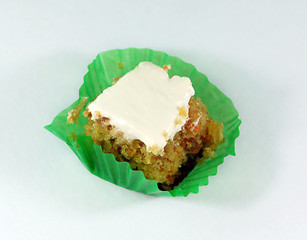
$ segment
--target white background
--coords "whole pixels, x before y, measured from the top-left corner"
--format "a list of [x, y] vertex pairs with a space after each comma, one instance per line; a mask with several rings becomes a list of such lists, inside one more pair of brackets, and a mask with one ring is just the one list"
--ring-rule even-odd
[[[6, 1], [0, 0], [0, 101], [1, 105], [0, 144], [0, 239], [222, 239], [307, 239], [306, 179], [307, 171], [306, 117], [307, 63], [307, 2], [303, 0], [218, 1], [166, 1], [116, 1]], [[201, 188], [200, 193], [186, 198], [168, 198], [147, 196], [121, 188], [91, 175], [82, 165], [66, 144], [45, 130], [43, 126], [50, 123], [56, 114], [76, 100], [88, 65], [100, 51], [127, 47], [147, 47], [163, 51], [192, 63], [233, 100], [242, 120], [241, 133], [236, 145], [237, 157], [227, 157], [215, 177], [211, 177], [209, 185]]]

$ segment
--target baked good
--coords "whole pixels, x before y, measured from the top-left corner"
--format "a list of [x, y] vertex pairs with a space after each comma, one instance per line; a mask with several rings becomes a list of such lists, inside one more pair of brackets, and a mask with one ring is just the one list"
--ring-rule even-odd
[[[194, 91], [190, 78], [174, 76], [170, 79], [167, 73], [171, 66], [167, 65], [160, 67], [150, 62], [141, 62], [135, 69], [116, 79], [114, 85], [104, 90], [92, 103], [88, 104], [83, 114], [88, 118], [88, 123], [84, 126], [85, 134], [92, 137], [94, 143], [100, 145], [104, 153], [112, 153], [119, 162], [127, 161], [133, 170], [142, 170], [146, 178], [158, 182], [160, 189], [169, 190], [179, 183], [194, 167], [200, 157], [210, 158], [214, 157], [216, 149], [224, 140], [223, 133], [223, 125], [209, 117], [207, 108], [199, 98], [193, 99]], [[72, 122], [75, 113], [68, 116], [68, 121]]]
[[[44, 127], [66, 143], [76, 155], [89, 172], [100, 178], [127, 189], [156, 196], [186, 196], [192, 193], [198, 193], [200, 186], [208, 185], [209, 177], [217, 174], [218, 166], [223, 163], [227, 155], [235, 155], [235, 141], [239, 134], [239, 126], [241, 122], [237, 111], [231, 99], [224, 94], [191, 64], [184, 61], [177, 57], [171, 56], [164, 52], [147, 49], [129, 48], [125, 49], [115, 49], [99, 53], [95, 59], [88, 66], [88, 71], [84, 77], [84, 81], [79, 90], [79, 98], [69, 106], [58, 113], [51, 123]], [[124, 76], [132, 70], [143, 61], [148, 61], [162, 67], [166, 79], [175, 75], [188, 77], [190, 81], [186, 80], [182, 81], [191, 90], [188, 84], [192, 83], [195, 93], [193, 97], [192, 91], [186, 91], [188, 94], [186, 98], [178, 98], [177, 101], [184, 99], [181, 105], [172, 105], [171, 111], [166, 111], [162, 118], [155, 119], [154, 124], [163, 118], [168, 123], [177, 121], [179, 130], [173, 126], [164, 135], [163, 128], [155, 128], [156, 137], [166, 136], [165, 141], [149, 141], [153, 136], [146, 140], [137, 135], [136, 131], [132, 131], [129, 139], [125, 128], [121, 129], [114, 121], [114, 116], [104, 117], [110, 119], [102, 119], [105, 113], [101, 112], [100, 120], [96, 119], [89, 110], [89, 106], [98, 99], [100, 94], [115, 84], [112, 88], [123, 84]], [[159, 164], [156, 172], [153, 160], [151, 164], [146, 163], [151, 159], [166, 160]], [[125, 98], [120, 96], [110, 102], [118, 103]], [[137, 93], [147, 96], [137, 84]], [[120, 135], [121, 130], [123, 135], [115, 138], [115, 129], [119, 130], [116, 134]], [[170, 121], [168, 113], [172, 113], [174, 121]], [[180, 111], [182, 115], [181, 120], [176, 118]], [[135, 148], [135, 144], [142, 145], [140, 141], [147, 147], [141, 146]], [[171, 101], [163, 101], [155, 106], [163, 106], [164, 102]], [[167, 166], [175, 168], [166, 172]], [[171, 148], [172, 143], [180, 148]], [[99, 120], [105, 122], [98, 127]], [[141, 114], [143, 111], [138, 111], [133, 114]], [[127, 150], [131, 146], [130, 150], [137, 149], [133, 152]], [[192, 121], [198, 119], [199, 115], [203, 116], [197, 121]], [[144, 158], [144, 153], [149, 157]], [[125, 91], [121, 94], [125, 97]], [[179, 89], [176, 87], [168, 89]], [[182, 108], [183, 104], [187, 108]]]

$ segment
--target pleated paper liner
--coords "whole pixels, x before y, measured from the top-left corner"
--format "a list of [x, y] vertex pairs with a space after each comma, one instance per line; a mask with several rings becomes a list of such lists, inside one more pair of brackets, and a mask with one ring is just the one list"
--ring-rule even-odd
[[[208, 185], [208, 177], [216, 174], [218, 166], [222, 163], [227, 155], [235, 155], [235, 140], [239, 135], [239, 126], [241, 121], [238, 118], [238, 113], [231, 100], [222, 93], [219, 89], [209, 82], [206, 76], [198, 71], [193, 65], [187, 63], [176, 57], [170, 56], [165, 53], [148, 49], [141, 49], [130, 48], [126, 49], [113, 50], [100, 53], [93, 62], [88, 67], [88, 72], [84, 78], [84, 83], [79, 90], [79, 99], [70, 106], [58, 114], [50, 125], [46, 126], [45, 128], [67, 143], [87, 169], [93, 174], [103, 179], [125, 188], [146, 194], [165, 196], [186, 196], [190, 193], [198, 193], [200, 186]], [[214, 158], [201, 161], [195, 167], [182, 182], [171, 191], [162, 191], [159, 189], [156, 181], [146, 179], [142, 171], [132, 170], [127, 162], [117, 162], [112, 154], [107, 154], [102, 151], [100, 146], [93, 144], [91, 137], [85, 135], [83, 126], [87, 123], [87, 120], [82, 114], [87, 104], [94, 100], [104, 89], [110, 86], [116, 77], [122, 76], [133, 69], [142, 61], [149, 61], [160, 66], [167, 64], [171, 64], [170, 76], [176, 75], [190, 77], [195, 91], [195, 97], [200, 97], [202, 101], [208, 108], [210, 117], [224, 124], [224, 132], [225, 142], [218, 149]], [[90, 97], [80, 114], [77, 124], [67, 125], [67, 118], [68, 112], [76, 106], [80, 102], [82, 97]]]

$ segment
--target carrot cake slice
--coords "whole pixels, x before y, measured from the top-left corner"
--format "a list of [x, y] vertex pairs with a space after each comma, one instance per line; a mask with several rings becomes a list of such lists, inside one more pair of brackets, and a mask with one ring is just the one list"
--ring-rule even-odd
[[141, 62], [136, 68], [117, 80], [114, 85], [106, 89], [92, 102], [86, 108], [84, 114], [88, 119], [88, 124], [84, 126], [86, 135], [91, 136], [95, 144], [100, 144], [104, 153], [112, 153], [118, 161], [127, 161], [133, 170], [142, 170], [146, 178], [157, 181], [161, 189], [167, 190], [171, 189], [181, 181], [194, 167], [198, 159], [202, 157], [209, 158], [214, 156], [217, 146], [223, 142], [223, 126], [209, 117], [207, 108], [198, 98], [194, 99], [194, 89], [188, 77], [173, 76], [169, 79], [168, 72], [170, 65], [161, 67], [149, 62]]

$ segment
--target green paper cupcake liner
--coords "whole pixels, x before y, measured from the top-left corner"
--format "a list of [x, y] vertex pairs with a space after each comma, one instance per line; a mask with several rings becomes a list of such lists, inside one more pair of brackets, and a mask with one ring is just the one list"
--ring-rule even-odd
[[[206, 76], [198, 71], [193, 65], [187, 63], [176, 57], [170, 56], [165, 53], [148, 49], [143, 49], [130, 48], [126, 49], [113, 50], [100, 53], [93, 62], [88, 67], [88, 72], [85, 76], [83, 85], [79, 88], [79, 99], [69, 107], [65, 109], [57, 115], [51, 124], [44, 127], [49, 131], [67, 143], [83, 164], [91, 173], [105, 180], [125, 188], [146, 194], [162, 196], [186, 196], [190, 193], [198, 193], [200, 186], [208, 185], [208, 177], [216, 175], [218, 166], [222, 163], [227, 155], [235, 155], [235, 140], [239, 135], [239, 126], [241, 122], [238, 118], [238, 113], [231, 100], [222, 93], [219, 89], [209, 82]], [[83, 126], [87, 123], [87, 119], [80, 113], [77, 124], [67, 124], [67, 118], [68, 112], [78, 105], [83, 97], [89, 98], [81, 112], [85, 110], [87, 104], [94, 100], [104, 89], [112, 85], [114, 78], [122, 76], [133, 69], [142, 61], [149, 61], [157, 65], [162, 66], [167, 64], [171, 64], [170, 76], [176, 75], [190, 77], [195, 91], [195, 97], [200, 97], [202, 101], [208, 108], [210, 117], [224, 124], [224, 132], [225, 142], [218, 149], [214, 158], [201, 161], [195, 167], [181, 183], [172, 190], [168, 191], [162, 191], [159, 189], [156, 181], [146, 179], [142, 171], [132, 170], [127, 162], [117, 162], [114, 156], [103, 152], [100, 146], [93, 144], [91, 137], [85, 135]]]

